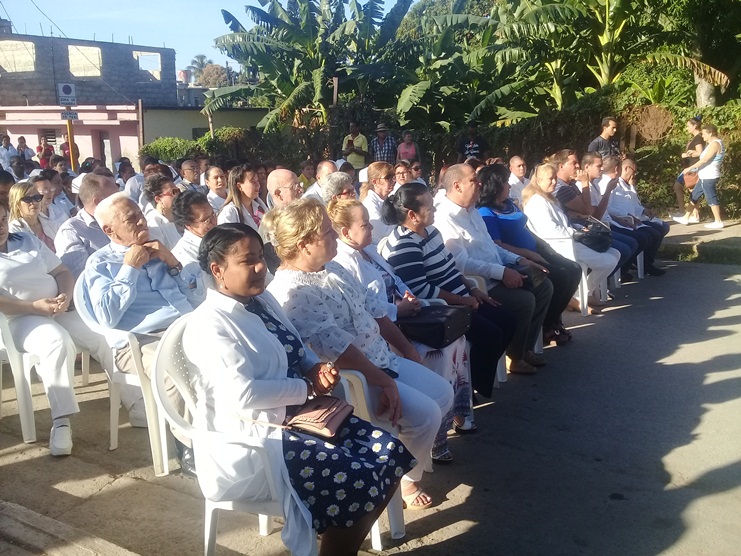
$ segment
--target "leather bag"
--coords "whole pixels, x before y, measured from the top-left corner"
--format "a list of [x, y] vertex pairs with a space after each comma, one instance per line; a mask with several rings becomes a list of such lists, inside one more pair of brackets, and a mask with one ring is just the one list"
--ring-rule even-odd
[[684, 180], [684, 184], [686, 189], [693, 189], [699, 181], [699, 172], [694, 171], [692, 172], [687, 172], [683, 174]]
[[582, 230], [578, 230], [573, 234], [573, 239], [583, 244], [593, 250], [599, 252], [605, 252], [610, 248], [612, 241], [611, 231], [604, 223], [590, 216], [588, 223], [588, 227]]
[[396, 323], [406, 337], [437, 349], [446, 347], [466, 333], [471, 325], [471, 307], [440, 305], [431, 305], [433, 306], [422, 307], [419, 313], [413, 316], [398, 318]]
[[326, 438], [333, 438], [341, 429], [343, 425], [353, 412], [353, 406], [338, 398], [331, 396], [318, 396], [309, 400], [302, 405], [297, 407], [292, 416], [286, 418], [285, 424], [286, 428], [295, 429]]

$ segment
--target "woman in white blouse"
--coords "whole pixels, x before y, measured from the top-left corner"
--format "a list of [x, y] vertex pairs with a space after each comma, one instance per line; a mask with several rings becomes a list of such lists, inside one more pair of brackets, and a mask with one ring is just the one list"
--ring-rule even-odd
[[[533, 180], [523, 191], [523, 211], [528, 218], [528, 226], [534, 234], [547, 242], [554, 239], [572, 239], [575, 231], [569, 224], [569, 220], [552, 195], [557, 183], [556, 168], [549, 164], [541, 164], [536, 168]], [[605, 252], [598, 252], [577, 241], [573, 241], [573, 255], [558, 242], [550, 243], [554, 250], [569, 258], [574, 257], [578, 263], [585, 265], [591, 270], [587, 277], [587, 283], [590, 294], [590, 305], [599, 305], [598, 287], [614, 269], [619, 261], [620, 253], [612, 247]], [[599, 312], [592, 308], [593, 313]]]
[[268, 208], [259, 197], [261, 186], [256, 168], [248, 164], [234, 167], [229, 173], [228, 182], [228, 194], [225, 202], [218, 214], [217, 224], [230, 222], [235, 223], [244, 223], [257, 231]]
[[228, 192], [227, 187], [226, 176], [223, 170], [217, 166], [210, 166], [205, 173], [206, 184], [208, 187], [209, 191], [207, 195], [209, 203], [217, 213], [223, 206], [226, 201]]
[[[410, 293], [408, 286], [395, 274], [390, 266], [377, 252], [371, 241], [371, 233], [374, 227], [371, 223], [366, 208], [357, 200], [330, 201], [327, 211], [333, 226], [339, 237], [337, 243], [337, 254], [333, 260], [352, 273], [361, 285], [368, 288], [369, 294], [377, 297], [378, 303], [385, 307], [390, 320], [417, 314], [421, 306], [420, 301]], [[446, 347], [439, 349], [411, 341], [424, 365], [448, 381], [455, 392], [455, 404], [444, 418], [435, 440], [431, 455], [434, 462], [444, 464], [452, 462], [453, 457], [448, 448], [447, 434], [455, 422], [456, 431], [467, 433], [475, 431], [470, 403], [470, 369], [465, 334]]]
[[391, 164], [384, 162], [374, 162], [368, 166], [368, 184], [367, 189], [361, 188], [360, 199], [368, 212], [372, 228], [372, 241], [375, 246], [384, 238], [390, 234], [394, 227], [385, 223], [382, 217], [382, 209], [384, 201], [394, 188], [395, 179], [394, 168]]
[[340, 381], [333, 363], [321, 363], [313, 352], [305, 350], [298, 333], [272, 295], [264, 291], [266, 271], [261, 239], [256, 231], [239, 222], [217, 226], [204, 236], [199, 255], [201, 268], [213, 277], [215, 288], [209, 290], [206, 300], [190, 315], [183, 337], [184, 353], [196, 367], [192, 379], [198, 402], [193, 424], [199, 429], [226, 433], [231, 436], [198, 436], [194, 442], [199, 483], [205, 495], [211, 500], [262, 500], [269, 490], [261, 460], [243, 446], [230, 443], [229, 438], [244, 432], [265, 439], [277, 496], [282, 500], [286, 518], [282, 539], [293, 555], [304, 556], [312, 553], [315, 530], [322, 535], [320, 555], [356, 554], [374, 521], [384, 509], [404, 473], [415, 465], [411, 454], [395, 437], [356, 417], [349, 417], [334, 438], [322, 438], [298, 431], [279, 428], [295, 406], [303, 404], [310, 395], [325, 395]]
[[37, 237], [53, 252], [55, 251], [54, 240], [60, 225], [58, 221], [53, 220], [43, 213], [42, 206], [44, 199], [44, 194], [39, 192], [38, 187], [51, 186], [47, 180], [37, 180], [36, 184], [30, 181], [18, 183], [12, 186], [9, 193], [10, 213], [10, 222], [9, 226], [10, 232], [26, 232], [31, 233]]
[[174, 183], [170, 175], [156, 173], [146, 177], [142, 193], [143, 197], [147, 202], [144, 211], [144, 215], [152, 237], [162, 242], [168, 250], [172, 251], [182, 236], [177, 228], [172, 211], [172, 206], [175, 198], [180, 194], [180, 190]]
[[[307, 345], [323, 360], [332, 360], [341, 368], [358, 370], [363, 373], [371, 386], [377, 403], [377, 414], [395, 426], [400, 425], [400, 438], [420, 463], [402, 482], [402, 497], [410, 509], [423, 509], [432, 505], [432, 500], [417, 484], [424, 470], [429, 467], [431, 449], [442, 420], [453, 404], [453, 390], [446, 381], [421, 365], [418, 353], [387, 315], [387, 309], [348, 271], [332, 260], [337, 253], [337, 236], [321, 202], [314, 199], [300, 199], [278, 210], [272, 222], [275, 244], [282, 263], [268, 289], [281, 305]], [[401, 353], [401, 358], [391, 351], [389, 342]]]
[[171, 252], [184, 267], [190, 263], [198, 263], [198, 253], [202, 238], [216, 225], [216, 216], [213, 208], [204, 194], [193, 190], [188, 190], [177, 196], [172, 205], [172, 213], [175, 224], [183, 230], [183, 235]]
[[75, 342], [93, 350], [105, 367], [112, 363], [110, 350], [101, 337], [90, 332], [70, 305], [74, 283], [73, 276], [56, 255], [33, 234], [25, 232], [9, 233], [7, 208], [0, 202], [0, 312], [7, 316], [13, 341], [20, 351], [37, 355], [40, 361], [35, 367], [47, 393], [53, 424], [50, 435], [50, 449], [53, 456], [70, 455], [72, 447], [70, 416], [79, 411], [72, 385], [76, 350]]

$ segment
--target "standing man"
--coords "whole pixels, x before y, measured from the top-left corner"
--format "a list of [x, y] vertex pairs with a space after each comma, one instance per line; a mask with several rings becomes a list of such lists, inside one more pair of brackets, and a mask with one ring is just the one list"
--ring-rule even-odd
[[342, 153], [346, 160], [357, 170], [362, 169], [366, 164], [366, 156], [368, 156], [368, 151], [369, 147], [367, 138], [359, 132], [358, 122], [352, 121], [348, 124], [350, 133], [343, 139], [343, 148]]
[[600, 154], [603, 160], [609, 156], [621, 156], [618, 142], [614, 137], [617, 131], [617, 121], [613, 116], [608, 116], [602, 119], [602, 132], [588, 145], [587, 152], [596, 152]]
[[522, 208], [522, 192], [529, 183], [531, 181], [525, 177], [527, 169], [525, 161], [520, 156], [514, 156], [510, 159], [509, 164], [510, 176], [508, 182], [510, 186], [510, 199], [512, 199], [518, 207]]
[[469, 122], [467, 127], [468, 131], [466, 136], [462, 137], [458, 144], [458, 163], [464, 162], [469, 158], [474, 158], [481, 159], [486, 151], [490, 148], [485, 139], [478, 134], [477, 125], [473, 122]]
[[11, 173], [10, 161], [11, 157], [19, 155], [15, 147], [11, 144], [9, 135], [4, 134], [0, 139], [0, 163], [3, 169]]
[[397, 145], [396, 140], [392, 137], [388, 136], [388, 129], [385, 124], [379, 124], [376, 129], [376, 136], [371, 141], [371, 152], [374, 162], [386, 162], [393, 165], [396, 161], [397, 149]]
[[64, 142], [60, 146], [60, 152], [66, 161], [68, 166], [72, 168], [71, 160], [74, 159], [75, 163], [74, 167], [79, 169], [79, 149], [76, 143], [70, 145], [69, 140], [68, 134], [64, 133], [63, 136]]

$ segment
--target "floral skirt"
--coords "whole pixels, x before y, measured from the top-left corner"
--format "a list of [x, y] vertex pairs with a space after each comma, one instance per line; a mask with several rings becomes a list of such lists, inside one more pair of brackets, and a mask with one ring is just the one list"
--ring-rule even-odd
[[289, 478], [294, 489], [311, 514], [314, 528], [320, 534], [329, 526], [344, 528], [350, 527], [368, 513], [372, 512], [391, 494], [403, 475], [413, 468], [417, 462], [403, 444], [392, 435], [355, 416], [351, 416], [334, 439], [319, 438], [294, 430], [283, 430], [283, 447]]

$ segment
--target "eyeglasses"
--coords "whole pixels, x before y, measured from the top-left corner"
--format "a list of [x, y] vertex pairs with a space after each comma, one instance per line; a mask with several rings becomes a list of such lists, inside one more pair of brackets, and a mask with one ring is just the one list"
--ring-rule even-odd
[[387, 175], [382, 177], [381, 179], [388, 180], [392, 180], [396, 177], [395, 176], [394, 174], [389, 174]]
[[212, 211], [209, 215], [202, 219], [198, 220], [194, 220], [194, 223], [200, 224], [215, 220], [216, 216], [215, 212]]
[[283, 186], [276, 188], [276, 190], [285, 189], [291, 189], [295, 191], [299, 191], [299, 190], [303, 191], [303, 188], [300, 183], [296, 183], [284, 186]]
[[406, 171], [398, 171], [394, 174], [397, 176], [403, 176], [408, 174], [410, 172]]
[[198, 171], [198, 168], [194, 167], [181, 167], [181, 171], [195, 172]]
[[354, 189], [355, 188], [351, 189], [347, 189], [338, 194], [338, 196], [345, 197], [356, 197], [356, 193]]
[[25, 196], [21, 198], [21, 201], [28, 204], [35, 203], [40, 203], [43, 199], [44, 198], [42, 194], [36, 194], [38, 195]]

